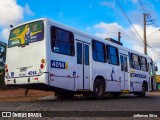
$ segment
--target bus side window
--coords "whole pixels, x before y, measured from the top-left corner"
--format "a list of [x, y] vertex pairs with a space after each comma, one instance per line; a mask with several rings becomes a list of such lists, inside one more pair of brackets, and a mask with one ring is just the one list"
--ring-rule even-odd
[[108, 47], [108, 51], [109, 63], [109, 64], [118, 65], [119, 65], [119, 56], [118, 49], [115, 47], [108, 45], [107, 49]]
[[74, 56], [74, 38], [73, 33], [70, 32], [53, 26], [51, 28], [51, 47], [53, 52], [56, 53], [67, 55], [72, 56]]
[[105, 48], [105, 44], [101, 42], [99, 42], [95, 40], [93, 40], [92, 43], [93, 56], [93, 60], [95, 61], [102, 62], [106, 62], [106, 56], [105, 51], [106, 53]]
[[107, 44], [105, 50], [106, 48], [105, 52], [106, 50], [106, 60], [109, 64], [109, 56], [108, 52], [109, 54], [108, 50], [108, 46]]
[[141, 67], [142, 71], [148, 71], [147, 62], [146, 58], [141, 56], [140, 59], [141, 57], [140, 61], [141, 59]]
[[140, 70], [141, 69], [140, 64], [140, 60], [139, 56], [133, 53], [131, 55], [131, 63], [132, 65], [130, 66], [134, 69]]

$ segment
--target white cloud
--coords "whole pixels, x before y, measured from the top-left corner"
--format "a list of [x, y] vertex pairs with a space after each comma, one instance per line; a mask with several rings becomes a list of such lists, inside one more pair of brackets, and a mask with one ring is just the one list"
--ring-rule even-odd
[[10, 33], [9, 29], [5, 28], [4, 28], [1, 33], [2, 37], [2, 39], [3, 39], [7, 40], [9, 36], [9, 31]]
[[14, 25], [21, 23], [23, 20], [25, 15], [34, 15], [34, 14], [31, 10], [28, 4], [26, 4], [24, 8], [21, 6], [17, 4], [17, 0], [0, 0], [0, 31], [1, 29], [0, 34], [0, 40], [6, 43], [7, 43], [7, 40], [9, 36], [9, 29], [8, 29], [10, 25], [16, 26]]
[[103, 38], [107, 38], [114, 37], [116, 32], [116, 36], [117, 34], [119, 31], [123, 31], [123, 28], [119, 25], [116, 23], [111, 23], [107, 24], [103, 22], [100, 23], [94, 26], [94, 28], [102, 32], [96, 32], [96, 36]]
[[[118, 32], [121, 32], [121, 35], [124, 46], [132, 49], [138, 52], [144, 53], [142, 52], [144, 52], [143, 48], [144, 48], [143, 42], [143, 30], [142, 26], [141, 26], [137, 24], [133, 24], [133, 25], [141, 37], [142, 39], [140, 39], [138, 35], [137, 35], [135, 31], [132, 27], [126, 28], [126, 29], [121, 26], [117, 23], [106, 23], [102, 22], [100, 23], [95, 25], [92, 27], [98, 31], [94, 33], [96, 36], [102, 38], [102, 39], [109, 38], [113, 38], [117, 40], [118, 34]], [[160, 47], [159, 37], [160, 31], [157, 30], [159, 29], [152, 26], [148, 26], [150, 27], [147, 27], [147, 41], [148, 45], [152, 46], [152, 47], [158, 51], [160, 51], [159, 45]], [[148, 49], [148, 55], [151, 56], [154, 61], [159, 61], [160, 57], [155, 51], [149, 48]], [[160, 66], [159, 67], [160, 69]]]
[[33, 10], [32, 12], [28, 4], [26, 4], [24, 8], [24, 12], [28, 15], [29, 15], [33, 16], [34, 14]]
[[[0, 20], [1, 18], [0, 25], [1, 27], [5, 27], [10, 25], [11, 24], [16, 24], [14, 23], [18, 22], [23, 19], [23, 8], [19, 5], [17, 4], [16, 0], [1, 0], [0, 7]], [[15, 21], [17, 22], [14, 22]]]

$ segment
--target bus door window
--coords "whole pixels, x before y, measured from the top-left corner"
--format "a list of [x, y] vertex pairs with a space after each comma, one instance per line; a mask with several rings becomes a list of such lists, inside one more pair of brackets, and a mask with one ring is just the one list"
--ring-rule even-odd
[[85, 56], [84, 60], [85, 58], [84, 62], [85, 60], [85, 65], [89, 65], [89, 47], [86, 43], [84, 46], [85, 53], [84, 51]]
[[128, 57], [124, 56], [124, 71], [127, 72], [128, 72], [128, 69], [127, 58]]
[[120, 58], [121, 64], [121, 71], [124, 71], [124, 65], [123, 56], [121, 54]]
[[120, 55], [121, 69], [122, 73], [121, 71], [121, 89], [124, 90], [129, 90], [129, 88], [128, 81], [129, 83], [128, 78], [128, 60], [126, 59], [128, 59], [126, 55]]
[[126, 56], [122, 56], [121, 54], [120, 58], [121, 64], [121, 71], [128, 72], [128, 70], [127, 57]]
[[82, 43], [77, 42], [77, 64], [82, 64]]
[[77, 55], [77, 81], [76, 83], [77, 89], [89, 89], [90, 85], [90, 80], [89, 82], [90, 77], [90, 73], [89, 58], [89, 44], [82, 41], [77, 41], [76, 45], [77, 47], [77, 51], [76, 49]]

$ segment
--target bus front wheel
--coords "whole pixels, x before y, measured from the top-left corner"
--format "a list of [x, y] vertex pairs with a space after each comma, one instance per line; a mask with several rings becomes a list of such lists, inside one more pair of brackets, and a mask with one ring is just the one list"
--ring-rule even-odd
[[140, 93], [139, 92], [139, 97], [145, 97], [146, 93], [147, 86], [144, 84], [142, 85], [142, 89]]

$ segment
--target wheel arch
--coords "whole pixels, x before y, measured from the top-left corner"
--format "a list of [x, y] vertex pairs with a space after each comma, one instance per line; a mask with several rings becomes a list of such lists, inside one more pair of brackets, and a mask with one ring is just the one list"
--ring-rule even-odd
[[148, 84], [146, 80], [144, 80], [142, 84], [142, 86], [144, 86], [147, 92], [148, 90]]
[[94, 78], [93, 87], [94, 85], [94, 84], [96, 80], [97, 79], [99, 79], [104, 83], [105, 87], [106, 90], [106, 83], [105, 79], [102, 75], [98, 75]]

